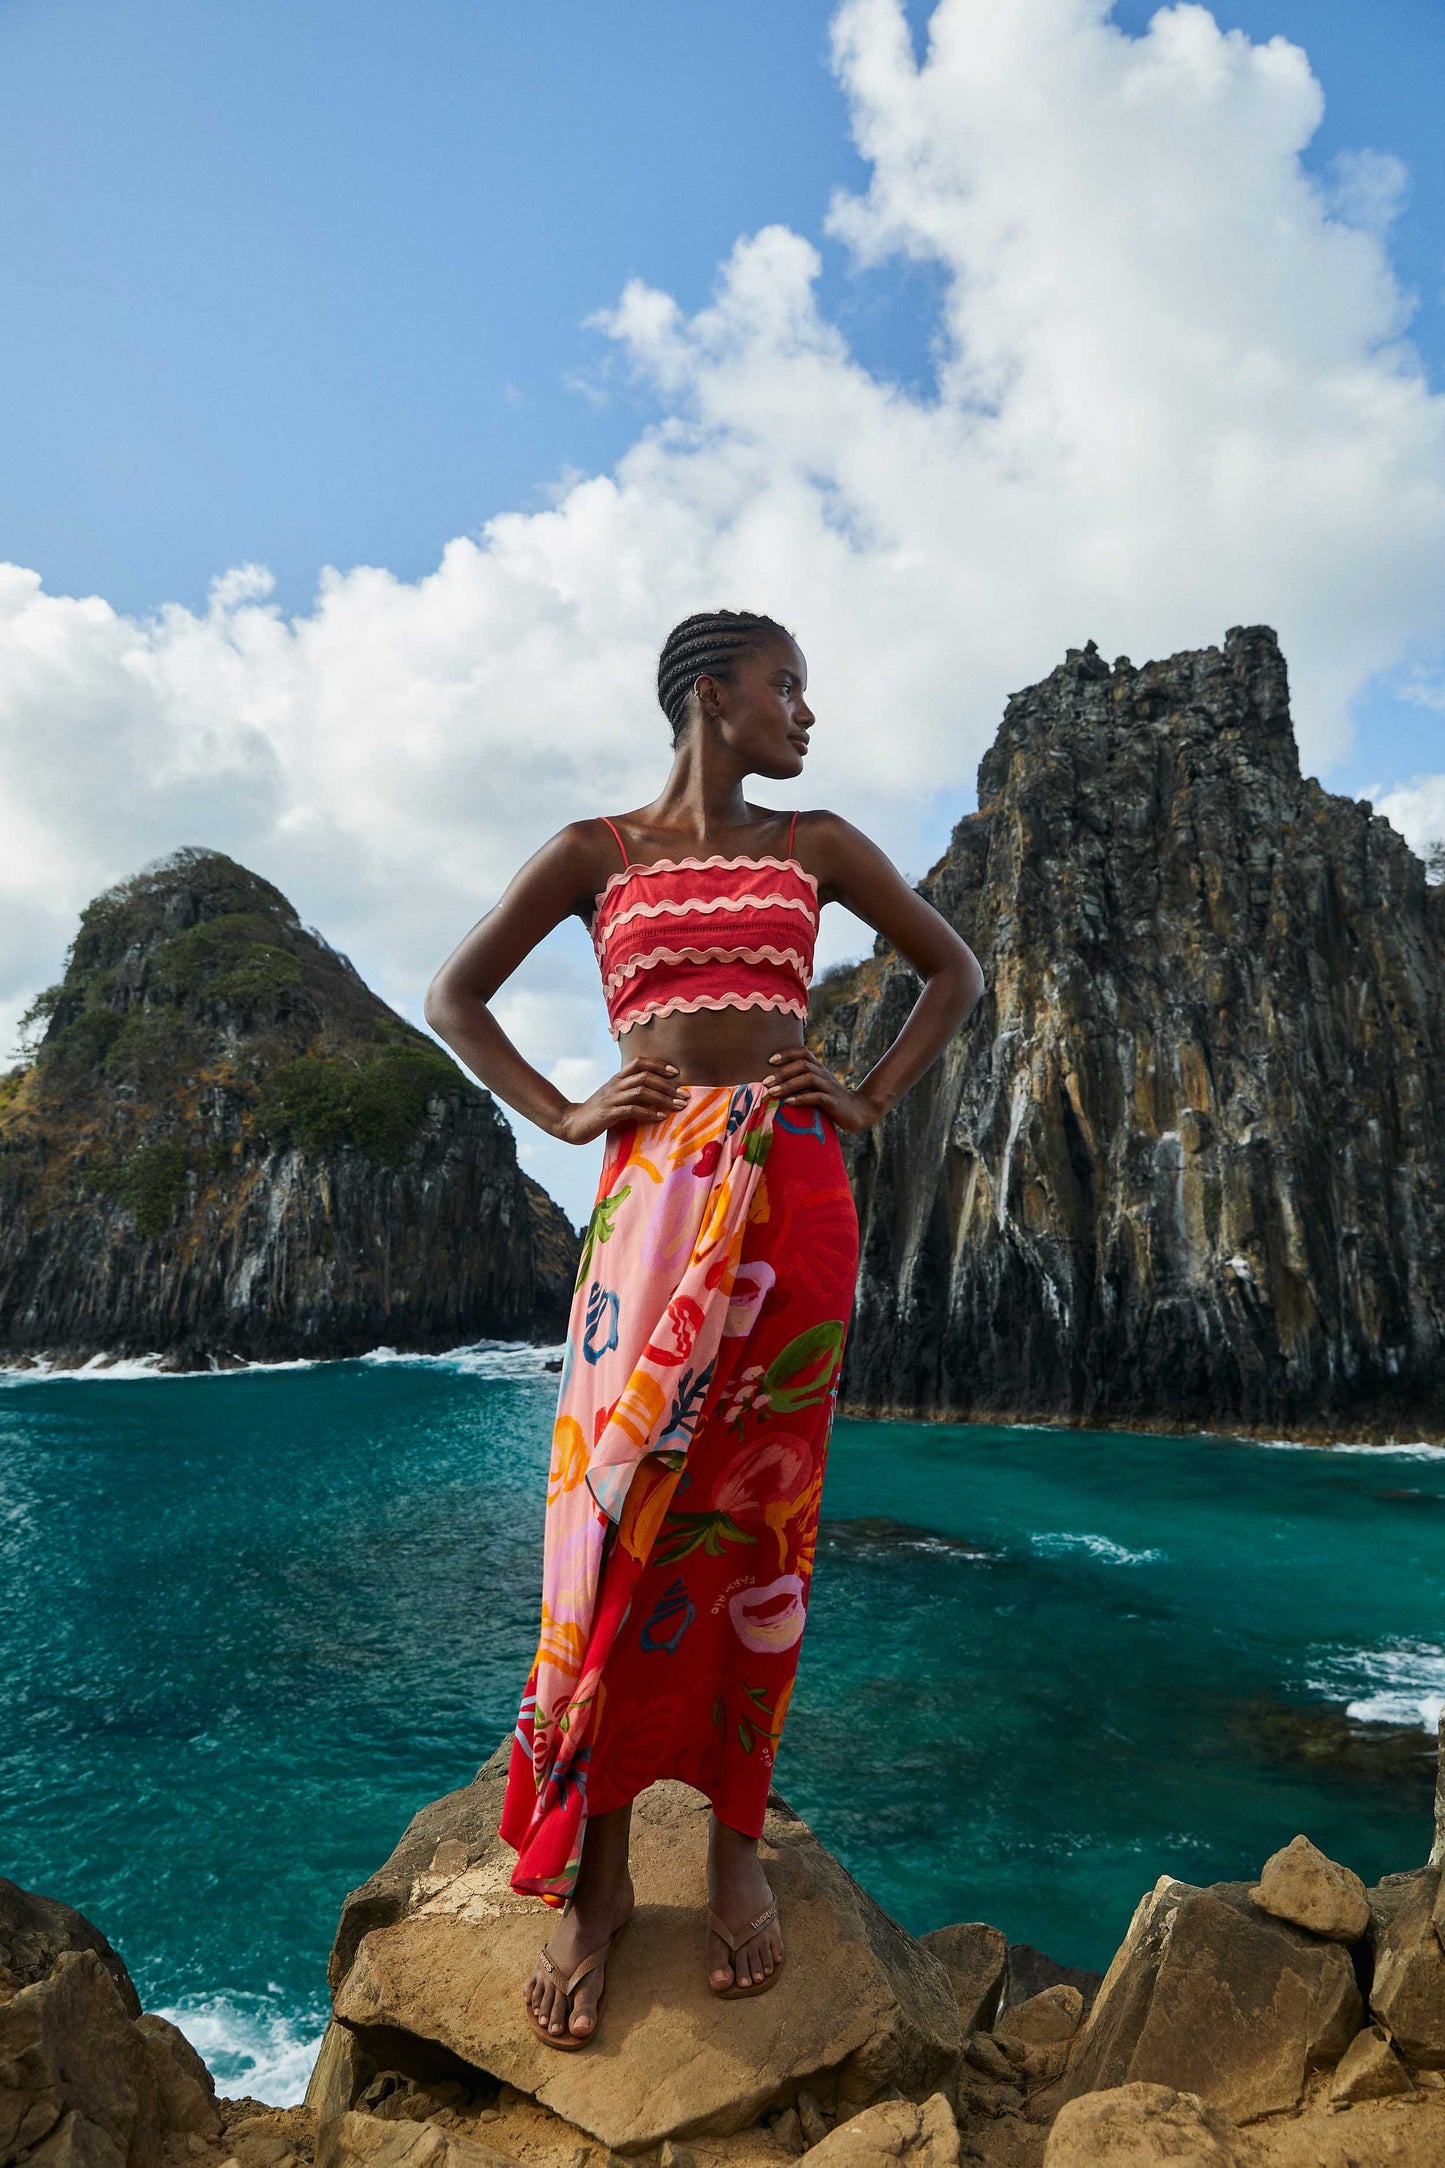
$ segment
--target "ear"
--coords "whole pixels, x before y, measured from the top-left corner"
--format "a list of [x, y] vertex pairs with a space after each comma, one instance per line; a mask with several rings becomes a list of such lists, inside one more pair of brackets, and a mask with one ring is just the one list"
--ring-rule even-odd
[[692, 690], [697, 699], [699, 710], [704, 717], [720, 718], [722, 711], [721, 704], [722, 684], [720, 680], [708, 673], [700, 673], [694, 681]]

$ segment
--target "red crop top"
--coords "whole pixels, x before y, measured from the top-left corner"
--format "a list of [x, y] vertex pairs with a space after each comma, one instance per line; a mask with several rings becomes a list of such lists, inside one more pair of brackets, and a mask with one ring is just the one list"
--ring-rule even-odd
[[731, 1008], [770, 1008], [805, 1018], [819, 916], [818, 883], [792, 856], [796, 812], [789, 830], [787, 858], [721, 857], [631, 862], [616, 826], [607, 819], [625, 862], [597, 898], [592, 930], [613, 1037], [654, 1015]]

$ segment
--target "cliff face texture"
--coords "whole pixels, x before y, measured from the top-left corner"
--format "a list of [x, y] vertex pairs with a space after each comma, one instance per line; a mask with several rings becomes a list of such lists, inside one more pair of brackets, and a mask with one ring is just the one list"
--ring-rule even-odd
[[393, 1013], [264, 880], [217, 853], [187, 851], [99, 898], [85, 910], [64, 978], [38, 1005], [47, 1025], [33, 1064], [0, 1080], [0, 1359], [165, 1353], [176, 1364], [354, 1354], [382, 1344], [425, 1350], [486, 1338], [561, 1334], [578, 1244], [559, 1208], [518, 1169], [513, 1136], [493, 1103], [429, 1040]]
[[[1135, 668], [1085, 648], [1011, 701], [979, 773], [979, 801], [920, 888], [980, 955], [989, 989], [979, 1014], [912, 1094], [874, 1131], [847, 1141], [863, 1232], [861, 1280], [842, 1390], [855, 1410], [1342, 1437], [1445, 1436], [1445, 894], [1384, 819], [1300, 776], [1283, 660], [1269, 627], [1248, 627], [1213, 647]], [[918, 989], [915, 975], [880, 941], [876, 956], [815, 988], [812, 1042], [843, 1075], [860, 1075], [900, 1025]]]

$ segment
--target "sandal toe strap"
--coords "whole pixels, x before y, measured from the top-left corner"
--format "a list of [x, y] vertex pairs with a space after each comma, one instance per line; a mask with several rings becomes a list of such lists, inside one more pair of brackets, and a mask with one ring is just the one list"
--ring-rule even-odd
[[708, 1919], [710, 1927], [727, 1945], [730, 1951], [735, 1951], [778, 1917], [777, 1903], [775, 1898], [757, 1917], [735, 1935], [726, 1926], [712, 1909], [708, 1909]]

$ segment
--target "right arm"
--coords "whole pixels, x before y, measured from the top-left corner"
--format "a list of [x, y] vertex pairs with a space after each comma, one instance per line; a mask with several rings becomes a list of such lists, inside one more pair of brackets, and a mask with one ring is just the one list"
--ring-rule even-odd
[[557, 832], [518, 872], [497, 904], [464, 938], [435, 975], [423, 1003], [426, 1022], [486, 1087], [536, 1126], [565, 1142], [583, 1144], [619, 1124], [657, 1119], [684, 1102], [675, 1085], [676, 1066], [648, 1057], [631, 1059], [584, 1102], [573, 1102], [526, 1060], [507, 1037], [488, 1006], [500, 988], [545, 936], [572, 914], [589, 919], [603, 861], [595, 822], [583, 821]]

